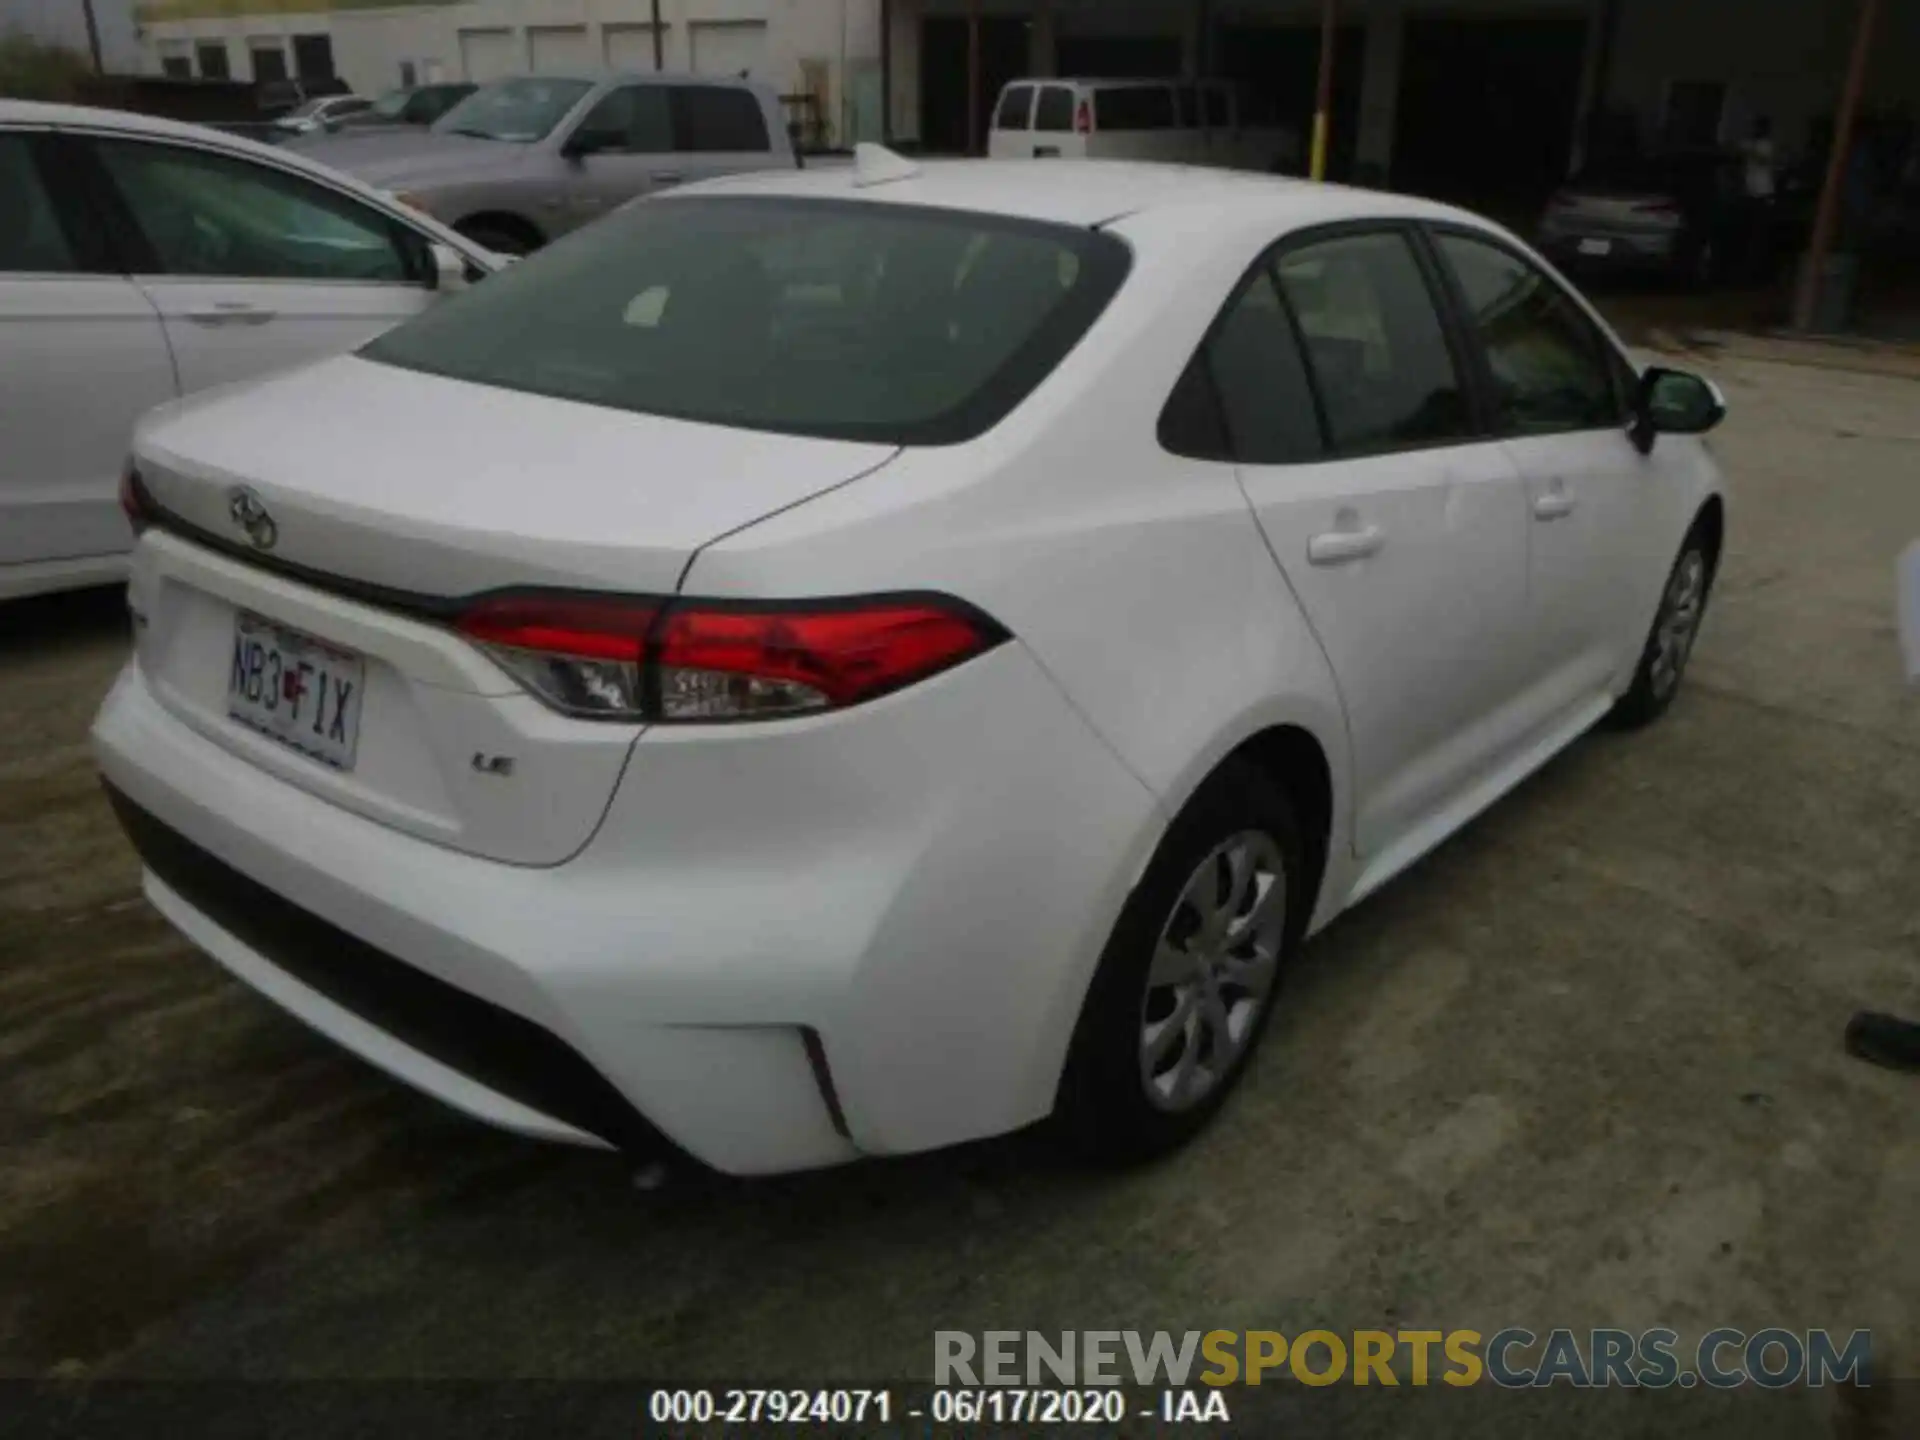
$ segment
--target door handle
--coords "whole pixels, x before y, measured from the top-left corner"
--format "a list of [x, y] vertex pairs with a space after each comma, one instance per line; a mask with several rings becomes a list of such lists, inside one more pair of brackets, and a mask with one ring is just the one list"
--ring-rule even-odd
[[1577, 506], [1577, 498], [1556, 481], [1549, 490], [1536, 498], [1533, 505], [1533, 512], [1536, 518], [1542, 521], [1550, 521], [1562, 518], [1573, 513]]
[[1360, 528], [1343, 528], [1311, 537], [1308, 543], [1308, 559], [1313, 565], [1326, 566], [1342, 564], [1372, 556], [1383, 547], [1385, 536], [1376, 525]]
[[684, 178], [683, 172], [678, 171], [655, 171], [650, 174], [650, 181], [656, 185], [667, 186], [681, 183]]
[[264, 324], [276, 318], [277, 311], [239, 301], [217, 301], [212, 306], [193, 309], [187, 312], [187, 318], [194, 323], [204, 326], [249, 325]]

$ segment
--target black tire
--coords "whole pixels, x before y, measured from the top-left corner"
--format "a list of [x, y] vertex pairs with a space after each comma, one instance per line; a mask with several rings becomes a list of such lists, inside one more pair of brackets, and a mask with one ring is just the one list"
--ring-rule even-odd
[[459, 232], [475, 243], [498, 254], [522, 257], [540, 248], [542, 242], [539, 236], [526, 227], [488, 220], [480, 220], [456, 226]]
[[[1716, 559], [1699, 525], [1687, 537], [1663, 585], [1659, 605], [1630, 688], [1609, 713], [1608, 721], [1614, 728], [1628, 730], [1645, 727], [1667, 713], [1679, 691], [1705, 613], [1715, 575]], [[1684, 589], [1681, 578], [1698, 565], [1697, 601], [1689, 632], [1668, 679], [1662, 657], [1672, 660], [1670, 646], [1679, 598]]]
[[[1200, 788], [1173, 822], [1115, 925], [1082, 1008], [1057, 1100], [1054, 1122], [1067, 1142], [1084, 1156], [1102, 1163], [1138, 1163], [1180, 1147], [1205, 1127], [1240, 1080], [1265, 1027], [1308, 916], [1307, 873], [1298, 822], [1283, 790], [1262, 770], [1243, 760], [1229, 760]], [[1142, 1029], [1149, 1015], [1149, 973], [1163, 935], [1177, 925], [1189, 886], [1219, 847], [1251, 832], [1269, 838], [1285, 882], [1284, 909], [1270, 981], [1250, 1012], [1240, 1047], [1198, 1102], [1172, 1110], [1150, 1098]], [[1177, 1037], [1175, 1061], [1188, 1042]], [[1196, 1059], [1206, 1048], [1195, 1041]]]

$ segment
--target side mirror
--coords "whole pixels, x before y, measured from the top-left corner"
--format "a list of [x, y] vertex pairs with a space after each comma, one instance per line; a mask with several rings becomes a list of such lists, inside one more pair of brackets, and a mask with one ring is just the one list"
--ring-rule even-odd
[[626, 136], [618, 131], [604, 130], [592, 130], [582, 127], [574, 131], [561, 145], [560, 152], [563, 157], [570, 160], [578, 160], [590, 155], [622, 148], [626, 142]]
[[1692, 373], [1652, 366], [1643, 373], [1635, 396], [1632, 438], [1643, 454], [1650, 452], [1659, 434], [1703, 434], [1718, 426], [1728, 413], [1723, 394], [1711, 381]]
[[469, 284], [469, 262], [451, 246], [440, 242], [432, 242], [429, 247], [433, 265], [433, 288], [437, 293], [450, 294], [467, 288]]

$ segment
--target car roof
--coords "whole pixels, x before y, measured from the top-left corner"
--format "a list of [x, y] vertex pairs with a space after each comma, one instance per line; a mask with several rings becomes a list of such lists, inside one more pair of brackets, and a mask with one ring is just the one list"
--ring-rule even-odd
[[0, 99], [0, 124], [119, 130], [149, 135], [168, 135], [205, 141], [211, 133], [223, 141], [235, 139], [205, 126], [127, 111], [46, 102]]
[[899, 178], [861, 183], [860, 165], [762, 171], [695, 184], [665, 193], [663, 200], [711, 195], [776, 195], [930, 206], [1078, 226], [1098, 226], [1144, 212], [1178, 210], [1214, 216], [1233, 211], [1270, 217], [1286, 228], [1361, 218], [1419, 218], [1485, 224], [1462, 210], [1413, 197], [1215, 167], [1112, 160], [923, 160]]
[[749, 76], [700, 74], [690, 72], [625, 70], [583, 67], [579, 69], [533, 72], [501, 76], [492, 81], [481, 83], [477, 88], [512, 82], [535, 81], [558, 81], [600, 85], [614, 83], [743, 86], [771, 92], [768, 83]]

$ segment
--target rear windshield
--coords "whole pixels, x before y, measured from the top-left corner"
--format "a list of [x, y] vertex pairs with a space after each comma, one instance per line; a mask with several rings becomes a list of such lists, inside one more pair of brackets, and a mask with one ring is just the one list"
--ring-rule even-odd
[[951, 444], [985, 431], [1021, 401], [1076, 344], [1122, 283], [1130, 258], [1121, 241], [1093, 230], [893, 204], [766, 197], [689, 197], [642, 202], [587, 227], [374, 340], [360, 353], [384, 363], [504, 388], [640, 412], [748, 428], [899, 444]]
[[1095, 91], [1095, 127], [1101, 131], [1160, 130], [1176, 128], [1176, 121], [1173, 90], [1166, 86], [1101, 87]]

